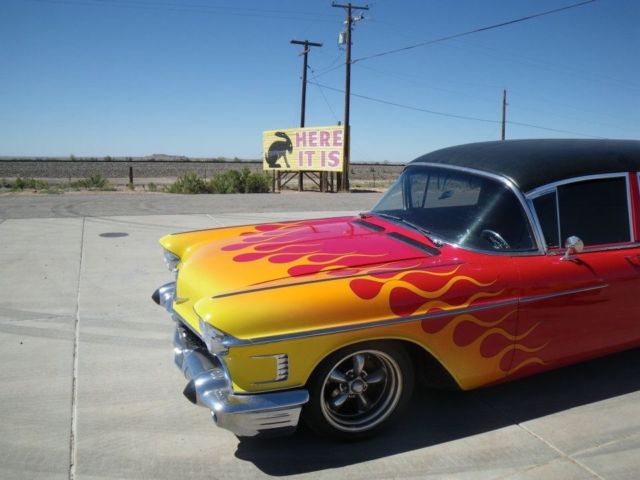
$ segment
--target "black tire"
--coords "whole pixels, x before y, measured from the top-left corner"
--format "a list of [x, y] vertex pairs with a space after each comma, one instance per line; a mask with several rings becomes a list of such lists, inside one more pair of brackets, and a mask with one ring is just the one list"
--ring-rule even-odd
[[402, 346], [394, 342], [376, 341], [351, 345], [329, 355], [315, 370], [308, 383], [310, 398], [303, 411], [303, 420], [315, 433], [345, 440], [358, 440], [372, 436], [387, 426], [403, 410], [411, 396], [414, 385], [414, 369], [409, 356]]

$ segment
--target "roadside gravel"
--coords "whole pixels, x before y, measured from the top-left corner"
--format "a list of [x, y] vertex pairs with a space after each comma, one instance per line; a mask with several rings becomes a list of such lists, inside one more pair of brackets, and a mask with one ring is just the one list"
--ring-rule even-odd
[[61, 194], [0, 194], [0, 219], [121, 216], [132, 215], [205, 214], [273, 213], [288, 212], [367, 211], [378, 201], [383, 193], [340, 193], [294, 192], [270, 194], [214, 194], [186, 195], [159, 193], [115, 192], [86, 192], [70, 193]]
[[[154, 179], [164, 183], [170, 183], [177, 177], [187, 172], [196, 172], [199, 176], [208, 178], [217, 173], [227, 170], [248, 168], [253, 171], [262, 171], [262, 164], [258, 162], [221, 162], [199, 161], [184, 162], [176, 161], [71, 161], [65, 160], [49, 161], [45, 160], [27, 161], [0, 160], [0, 178], [31, 177], [41, 179], [56, 179], [65, 180], [85, 178], [98, 173], [111, 180], [124, 179], [128, 182], [129, 167], [133, 168], [134, 181], [138, 183], [144, 179]], [[351, 175], [352, 181], [387, 182], [396, 178], [404, 166], [397, 164], [352, 164], [351, 169]]]

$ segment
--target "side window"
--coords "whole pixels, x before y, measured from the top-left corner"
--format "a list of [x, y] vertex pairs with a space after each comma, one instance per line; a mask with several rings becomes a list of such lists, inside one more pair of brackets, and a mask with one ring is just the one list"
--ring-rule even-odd
[[564, 239], [572, 235], [580, 237], [583, 241], [585, 246], [620, 243], [631, 241], [626, 181], [625, 177], [592, 180], [559, 186], [557, 190], [560, 221], [560, 238]]
[[555, 190], [552, 192], [541, 196], [533, 200], [533, 203], [542, 229], [546, 244], [550, 248], [555, 248], [560, 247], [561, 243], [558, 222], [557, 196]]

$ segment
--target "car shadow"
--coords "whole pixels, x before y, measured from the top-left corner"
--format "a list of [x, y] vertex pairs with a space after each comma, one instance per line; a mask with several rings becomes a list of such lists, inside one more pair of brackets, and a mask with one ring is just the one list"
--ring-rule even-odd
[[346, 443], [319, 438], [303, 428], [290, 437], [263, 439], [241, 439], [235, 453], [237, 458], [251, 462], [264, 473], [275, 476], [285, 476], [341, 467], [431, 446], [506, 427], [569, 409], [640, 390], [640, 349], [635, 349], [516, 381], [469, 392], [441, 391], [418, 387], [405, 415], [399, 418], [397, 424], [376, 437], [357, 443]]

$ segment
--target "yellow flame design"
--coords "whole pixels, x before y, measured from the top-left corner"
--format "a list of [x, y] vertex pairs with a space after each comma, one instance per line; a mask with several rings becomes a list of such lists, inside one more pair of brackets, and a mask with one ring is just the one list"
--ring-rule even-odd
[[545, 365], [548, 363], [537, 357], [532, 357], [521, 363], [516, 367], [509, 370], [507, 373], [511, 375], [515, 373], [523, 368], [527, 366], [536, 364], [539, 365]]
[[[539, 326], [541, 322], [536, 323], [524, 332], [515, 335], [510, 333], [503, 328], [497, 327], [502, 323], [510, 316], [516, 314], [518, 310], [511, 310], [496, 320], [488, 321], [484, 321], [471, 314], [464, 314], [456, 316], [445, 328], [451, 336], [452, 343], [455, 344], [453, 340], [453, 336], [458, 326], [464, 322], [470, 322], [480, 327], [488, 329], [468, 344], [464, 346], [456, 345], [460, 348], [467, 350], [477, 350], [478, 356], [481, 356], [479, 349], [485, 339], [494, 334], [499, 335], [513, 343], [506, 346], [492, 356], [495, 360], [496, 366], [500, 365], [505, 356], [514, 351], [521, 351], [529, 353], [534, 353], [542, 350], [548, 346], [549, 342], [537, 347], [531, 347], [518, 343], [529, 337]], [[525, 366], [534, 364], [545, 365], [544, 360], [538, 357], [533, 357], [524, 361], [515, 367], [504, 372], [511, 375]]]

